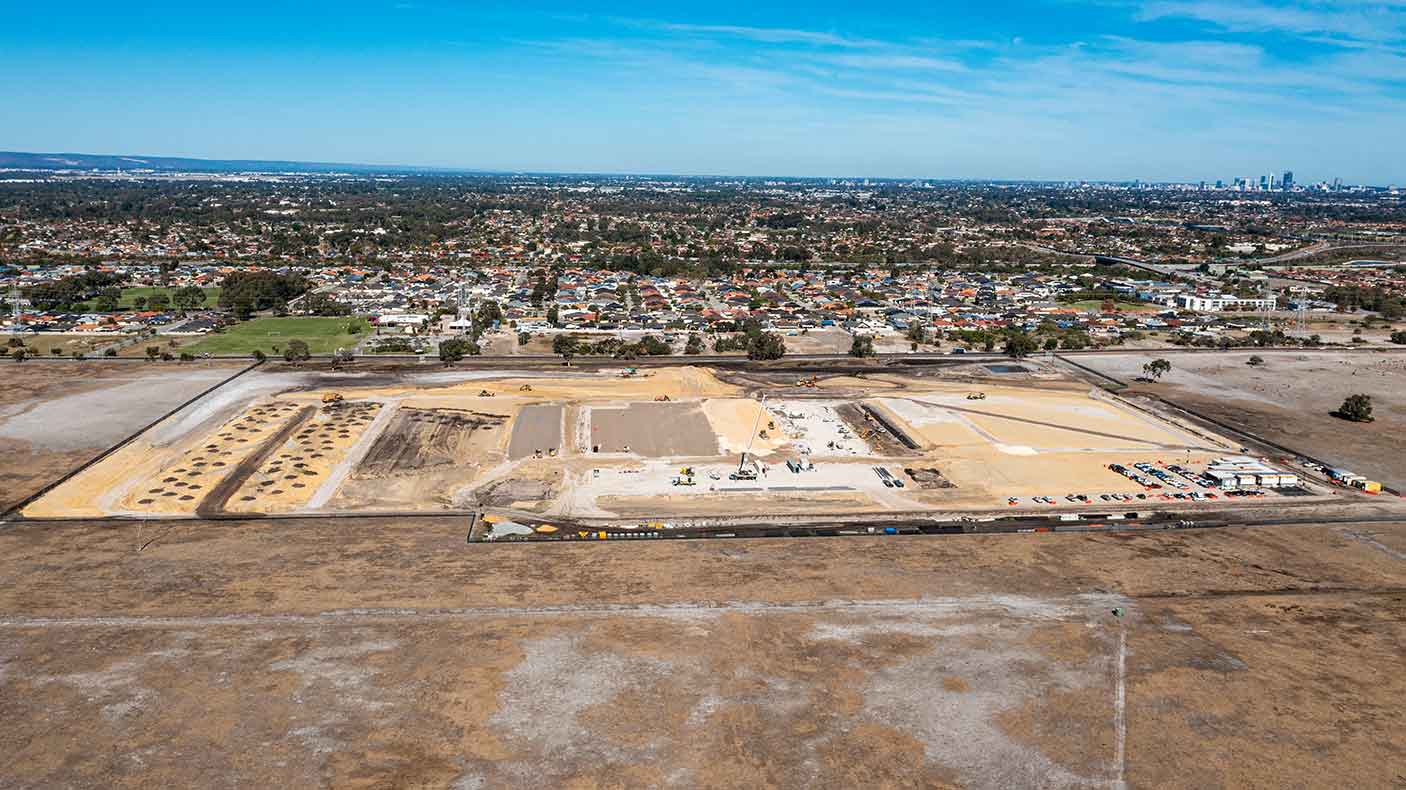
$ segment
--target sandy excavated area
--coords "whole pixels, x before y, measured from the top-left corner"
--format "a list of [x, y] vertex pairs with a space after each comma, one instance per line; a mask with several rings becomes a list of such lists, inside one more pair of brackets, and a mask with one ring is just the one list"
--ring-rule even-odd
[[141, 513], [183, 515], [194, 514], [207, 495], [292, 420], [301, 418], [298, 405], [287, 400], [249, 406], [207, 434], [188, 435], [180, 445], [161, 446], [151, 443], [158, 431], [147, 434], [95, 465], [84, 470], [24, 509], [23, 514], [30, 517], [95, 516], [113, 513]]
[[1400, 777], [1400, 733], [1406, 726], [1405, 524], [1329, 525], [1143, 533], [473, 545], [443, 519], [350, 519], [324, 530], [293, 520], [163, 524], [18, 524], [0, 532], [0, 706], [0, 758], [9, 784], [30, 787], [350, 786], [655, 788], [660, 787], [888, 788], [933, 787], [1394, 787]]
[[221, 484], [233, 475], [245, 473], [240, 469], [247, 460], [259, 453], [272, 438], [309, 417], [309, 408], [290, 401], [272, 401], [265, 404], [254, 405], [193, 446], [174, 455], [152, 476], [136, 484], [122, 500], [121, 509], [131, 512], [142, 512], [187, 514], [194, 513]]
[[1033, 392], [1027, 388], [1000, 389], [989, 387], [981, 389], [986, 399], [969, 400], [966, 393], [931, 392], [904, 398], [879, 399], [922, 434], [932, 433], [936, 444], [966, 444], [972, 441], [967, 432], [953, 428], [954, 423], [994, 443], [1045, 450], [1102, 450], [1138, 447], [1142, 448], [1200, 446], [1205, 442], [1162, 421], [1082, 392], [1047, 390]]
[[276, 513], [296, 510], [306, 506], [332, 473], [364, 436], [382, 408], [381, 403], [345, 401], [323, 406], [265, 460], [243, 483], [225, 504], [225, 509], [234, 512]]
[[[787, 444], [788, 438], [777, 429], [779, 416], [774, 404], [763, 405], [760, 401], [744, 398], [710, 398], [702, 403], [703, 411], [716, 437], [720, 453], [728, 455], [739, 454], [747, 450], [749, 446], [754, 454], [763, 455]], [[769, 434], [765, 439], [759, 435], [764, 430]], [[758, 435], [752, 436], [754, 426]]]
[[512, 409], [499, 402], [481, 404], [482, 411], [401, 406], [394, 419], [376, 439], [365, 459], [325, 503], [329, 510], [387, 511], [406, 512], [435, 510], [464, 506], [455, 500], [460, 490], [475, 483], [488, 470], [496, 468], [506, 460], [506, 448]]
[[[785, 395], [762, 402], [767, 385], [752, 383], [750, 392], [699, 368], [665, 368], [628, 378], [607, 374], [501, 378], [434, 373], [389, 380], [381, 375], [256, 380], [159, 426], [128, 451], [85, 473], [26, 512], [32, 515], [90, 515], [108, 512], [170, 514], [357, 509], [411, 511], [482, 506], [514, 507], [546, 515], [594, 517], [747, 512], [913, 511], [932, 508], [1007, 509], [1007, 497], [1141, 493], [1141, 486], [1107, 470], [1108, 463], [1171, 462], [1202, 464], [1235, 444], [1199, 436], [1076, 383], [1006, 384], [890, 374], [825, 379], [802, 395], [792, 395], [793, 382], [780, 383]], [[221, 426], [211, 422], [227, 408], [289, 402], [317, 413], [286, 436], [274, 436], [294, 414], [237, 413]], [[955, 487], [884, 486], [875, 466], [934, 468]], [[766, 474], [752, 486], [726, 480], [749, 441]], [[860, 404], [873, 408], [922, 447], [906, 449], [857, 410]], [[671, 485], [683, 464], [716, 474], [691, 487]], [[614, 480], [615, 465], [643, 459], [643, 476]], [[474, 413], [493, 418], [468, 433], [453, 427]], [[837, 395], [861, 384], [874, 396], [862, 402]], [[347, 399], [331, 406], [320, 403], [321, 394], [335, 389]], [[787, 460], [815, 466], [799, 475], [786, 470]], [[293, 390], [269, 401], [269, 386]], [[233, 477], [213, 461], [240, 467]], [[965, 398], [974, 389], [987, 394], [983, 401]]]

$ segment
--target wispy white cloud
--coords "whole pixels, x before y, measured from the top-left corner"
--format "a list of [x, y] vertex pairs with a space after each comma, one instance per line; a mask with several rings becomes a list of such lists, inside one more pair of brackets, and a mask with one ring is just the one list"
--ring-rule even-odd
[[1150, 21], [1171, 18], [1189, 19], [1204, 22], [1229, 32], [1250, 33], [1280, 32], [1292, 34], [1328, 36], [1351, 41], [1389, 42], [1406, 39], [1406, 3], [1381, 0], [1366, 2], [1351, 0], [1287, 3], [1269, 3], [1258, 0], [1156, 0], [1143, 4], [1138, 15], [1139, 20]]
[[865, 48], [881, 46], [881, 42], [824, 32], [801, 29], [760, 27], [732, 25], [715, 25], [661, 22], [651, 22], [640, 20], [631, 20], [637, 25], [675, 33], [739, 38], [761, 43], [780, 44], [802, 44], [825, 47], [854, 48]]
[[895, 53], [886, 54], [841, 54], [827, 57], [825, 60], [836, 65], [856, 69], [902, 71], [938, 71], [961, 72], [967, 70], [966, 64], [954, 59]]

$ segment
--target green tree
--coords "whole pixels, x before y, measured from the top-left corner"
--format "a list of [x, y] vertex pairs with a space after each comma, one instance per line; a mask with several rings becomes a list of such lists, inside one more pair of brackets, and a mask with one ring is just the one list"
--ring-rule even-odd
[[172, 301], [176, 308], [184, 312], [196, 309], [204, 303], [205, 293], [200, 287], [192, 285], [178, 289], [173, 293]]
[[134, 309], [138, 311], [143, 311], [146, 309], [148, 301], [145, 296], [136, 296], [132, 301]]
[[752, 360], [773, 360], [782, 358], [786, 352], [784, 339], [779, 334], [767, 332], [758, 332], [754, 334], [749, 333], [747, 347], [748, 357]]
[[145, 349], [145, 355], [149, 361], [154, 361], [159, 358], [161, 351], [160, 346], [147, 346]]
[[1368, 422], [1373, 421], [1371, 396], [1364, 394], [1355, 394], [1347, 397], [1337, 412], [1337, 416], [1354, 422]]
[[559, 334], [554, 337], [552, 347], [554, 353], [562, 356], [565, 363], [569, 365], [572, 357], [577, 353], [577, 342], [568, 334]]
[[99, 293], [94, 302], [95, 309], [99, 312], [113, 312], [117, 310], [120, 298], [120, 289], [115, 287], [105, 288]]
[[10, 349], [10, 357], [17, 363], [24, 361], [27, 357], [27, 349], [21, 346]]
[[465, 356], [477, 353], [477, 346], [467, 339], [461, 338], [451, 338], [441, 342], [439, 346], [439, 359], [447, 366], [459, 361]]
[[1035, 339], [1025, 332], [1015, 332], [1008, 336], [1004, 349], [1006, 354], [1016, 359], [1022, 358], [1037, 350], [1038, 345]]
[[849, 355], [854, 357], [861, 358], [871, 357], [875, 355], [873, 340], [872, 336], [862, 335], [855, 335], [852, 340]]
[[1165, 374], [1171, 370], [1171, 363], [1165, 359], [1159, 358], [1143, 365], [1142, 369], [1145, 377], [1150, 380], [1155, 381], [1159, 380]]
[[690, 333], [685, 345], [684, 353], [687, 355], [698, 355], [703, 353], [704, 349], [704, 344], [701, 336], [696, 333]]
[[531, 335], [527, 332], [519, 332], [517, 336], [517, 341], [519, 346], [525, 346], [529, 343]]
[[262, 350], [256, 349], [252, 353], [253, 358], [258, 362], [262, 363], [267, 360], [267, 356]]
[[300, 339], [295, 338], [289, 340], [284, 347], [283, 354], [285, 360], [291, 362], [300, 362], [308, 360], [311, 356], [308, 344], [304, 341]]
[[1406, 345], [1406, 330], [1399, 330], [1391, 333], [1390, 338], [1390, 342], [1397, 344]]
[[151, 295], [148, 299], [148, 306], [153, 310], [158, 311], [162, 311], [166, 310], [170, 303], [170, 297], [163, 292], [158, 292]]

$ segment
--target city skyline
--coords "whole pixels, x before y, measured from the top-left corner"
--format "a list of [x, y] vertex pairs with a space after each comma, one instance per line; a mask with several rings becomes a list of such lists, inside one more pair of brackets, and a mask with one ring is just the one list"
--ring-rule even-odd
[[1295, 169], [1302, 183], [1333, 180], [1382, 186], [1406, 182], [1406, 168], [1391, 148], [1405, 130], [1406, 7], [1362, 2], [1233, 4], [1201, 2], [1023, 3], [941, 9], [849, 8], [839, 4], [675, 5], [666, 12], [640, 4], [595, 11], [559, 4], [518, 7], [417, 2], [282, 7], [257, 3], [233, 12], [150, 2], [117, 10], [84, 3], [60, 25], [36, 10], [14, 9], [0, 37], [0, 63], [13, 78], [2, 92], [12, 117], [0, 134], [0, 149], [403, 165], [502, 171], [1003, 180], [1192, 182]]

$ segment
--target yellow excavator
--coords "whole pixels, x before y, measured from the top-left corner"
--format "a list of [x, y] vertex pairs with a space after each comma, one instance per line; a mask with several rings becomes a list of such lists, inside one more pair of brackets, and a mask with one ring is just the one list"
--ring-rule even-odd
[[345, 397], [341, 394], [336, 392], [328, 392], [323, 394], [321, 399], [322, 403], [327, 404], [335, 403], [343, 401]]

